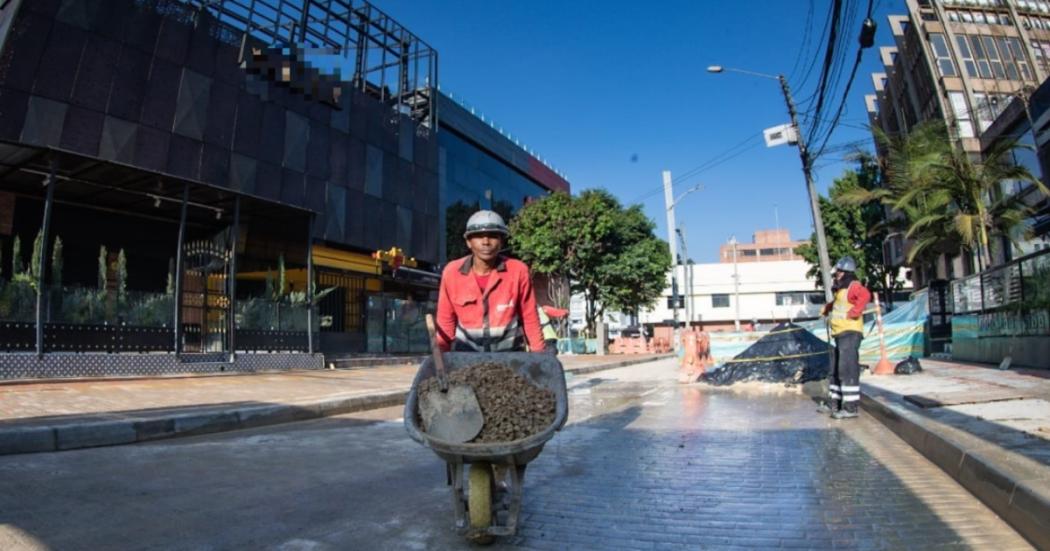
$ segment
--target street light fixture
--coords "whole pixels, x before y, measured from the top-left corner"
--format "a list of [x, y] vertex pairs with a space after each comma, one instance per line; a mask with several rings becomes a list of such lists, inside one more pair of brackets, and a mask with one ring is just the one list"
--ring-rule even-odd
[[776, 80], [780, 85], [790, 117], [791, 126], [795, 129], [797, 136], [797, 145], [807, 188], [817, 241], [821, 275], [826, 301], [831, 302], [833, 298], [830, 260], [827, 248], [825, 232], [817, 195], [812, 177], [812, 160], [802, 134], [799, 130], [795, 105], [786, 78], [782, 75], [773, 75], [739, 69], [729, 68], [718, 65], [711, 65], [706, 69], [711, 73], [732, 72], [769, 79]]

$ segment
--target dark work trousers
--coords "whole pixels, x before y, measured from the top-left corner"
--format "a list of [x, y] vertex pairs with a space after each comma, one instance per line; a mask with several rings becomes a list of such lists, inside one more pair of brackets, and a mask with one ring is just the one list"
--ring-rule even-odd
[[859, 406], [860, 394], [859, 377], [860, 373], [859, 354], [859, 347], [863, 336], [861, 332], [848, 331], [834, 336], [836, 344], [834, 363], [829, 383], [829, 395], [831, 399], [830, 405], [851, 412], [856, 412]]

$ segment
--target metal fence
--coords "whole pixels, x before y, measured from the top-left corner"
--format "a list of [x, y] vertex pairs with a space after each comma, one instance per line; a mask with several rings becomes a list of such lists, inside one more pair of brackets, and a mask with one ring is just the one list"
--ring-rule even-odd
[[[43, 352], [120, 353], [174, 352], [174, 297], [171, 293], [103, 290], [77, 286], [48, 286], [42, 296], [43, 320]], [[304, 352], [308, 350], [307, 332], [309, 306], [258, 298], [236, 302], [236, 351], [275, 351]], [[12, 280], [0, 279], [0, 352], [28, 352], [36, 350], [36, 316], [37, 290], [30, 279], [19, 277]], [[199, 322], [183, 322], [183, 343], [193, 352], [222, 352], [228, 348], [226, 321], [220, 316], [206, 326]], [[225, 315], [224, 308], [213, 311]]]
[[[364, 0], [176, 0], [200, 12], [207, 12], [234, 34], [243, 33], [273, 48], [265, 56], [281, 54], [300, 63], [297, 71], [347, 84], [391, 104], [429, 128], [436, 128], [437, 51], [385, 13]], [[280, 65], [266, 69], [281, 73]]]
[[980, 273], [953, 281], [951, 285], [954, 314], [979, 313], [1011, 307], [1027, 309], [1050, 308], [1050, 248], [1012, 261], [1004, 265], [993, 268]]

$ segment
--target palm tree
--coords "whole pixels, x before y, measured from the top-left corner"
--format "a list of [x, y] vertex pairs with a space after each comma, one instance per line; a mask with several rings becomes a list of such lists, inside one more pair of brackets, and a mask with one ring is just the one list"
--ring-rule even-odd
[[1033, 212], [1018, 194], [1004, 195], [1000, 188], [1004, 181], [1017, 181], [1034, 185], [1042, 194], [1050, 194], [1046, 187], [1025, 168], [1011, 162], [1011, 152], [1019, 146], [1013, 141], [1004, 140], [994, 144], [980, 162], [976, 162], [964, 151], [953, 146], [942, 121], [933, 121], [916, 126], [909, 134], [891, 138], [876, 129], [876, 136], [887, 152], [884, 165], [885, 187], [872, 190], [859, 189], [839, 199], [844, 202], [855, 204], [878, 202], [899, 214], [888, 221], [888, 225], [896, 225], [912, 243], [907, 262], [932, 259], [941, 254], [957, 254], [964, 251], [977, 252], [982, 269], [990, 264], [989, 237], [993, 234], [1003, 234], [1016, 245], [1016, 231]]

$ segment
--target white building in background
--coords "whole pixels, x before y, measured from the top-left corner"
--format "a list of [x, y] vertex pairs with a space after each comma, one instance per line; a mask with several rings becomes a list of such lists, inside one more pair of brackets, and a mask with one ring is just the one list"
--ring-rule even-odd
[[[733, 262], [725, 262], [690, 265], [692, 286], [687, 292], [687, 266], [677, 266], [678, 286], [683, 296], [678, 313], [678, 320], [709, 331], [729, 331], [734, 330], [738, 299], [741, 330], [747, 330], [758, 324], [815, 319], [819, 317], [825, 296], [815, 288], [816, 280], [807, 276], [810, 265], [801, 259], [763, 262], [740, 262], [736, 264], [736, 272], [739, 276], [739, 296], [735, 286]], [[666, 287], [662, 297], [655, 308], [641, 312], [641, 323], [664, 323], [673, 320], [670, 274], [668, 275]]]

